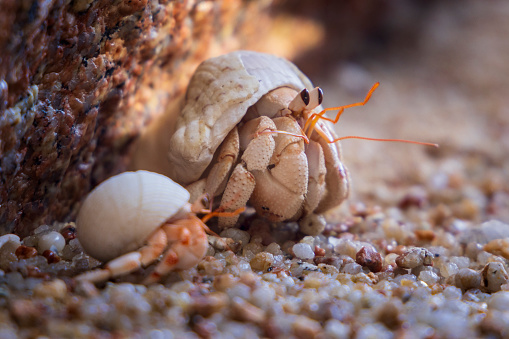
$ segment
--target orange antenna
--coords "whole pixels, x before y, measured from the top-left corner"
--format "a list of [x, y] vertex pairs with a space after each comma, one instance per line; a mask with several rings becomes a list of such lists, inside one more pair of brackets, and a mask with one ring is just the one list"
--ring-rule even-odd
[[343, 136], [345, 137], [340, 137], [333, 140], [332, 141], [328, 140], [331, 144], [337, 141], [348, 139], [354, 139], [369, 140], [374, 141], [395, 142], [399, 142], [416, 144], [421, 145], [430, 146], [438, 148], [440, 146], [439, 145], [435, 143], [431, 143], [415, 141], [403, 139], [391, 139], [377, 138], [373, 138], [357, 136]]
[[[377, 82], [371, 87], [364, 100], [364, 101], [342, 106], [326, 108], [319, 113], [312, 113], [306, 121], [303, 131], [304, 130], [309, 139], [313, 131], [316, 131], [319, 135], [330, 143], [333, 143], [337, 141], [348, 139], [356, 139], [376, 141], [397, 142], [409, 143], [435, 147], [439, 147], [439, 145], [435, 143], [431, 143], [415, 141], [403, 139], [395, 139], [373, 138], [357, 136], [346, 136], [334, 139], [329, 138], [326, 133], [316, 126], [317, 122], [322, 119], [336, 124], [343, 113], [345, 109], [358, 106], [364, 106], [370, 99], [373, 93], [381, 83]], [[333, 119], [324, 116], [324, 112], [338, 110], [337, 116]]]
[[[309, 138], [311, 136], [312, 132], [315, 128], [316, 123], [321, 119], [329, 121], [335, 124], [338, 122], [339, 118], [345, 109], [358, 106], [364, 106], [370, 99], [373, 93], [378, 87], [381, 84], [378, 82], [376, 82], [369, 91], [363, 101], [347, 105], [335, 107], [327, 108], [323, 109], [320, 113], [315, 113], [311, 114], [309, 118], [307, 119], [303, 130]], [[336, 119], [331, 119], [324, 116], [324, 113], [328, 111], [332, 111], [335, 110], [339, 110], [335, 118]]]

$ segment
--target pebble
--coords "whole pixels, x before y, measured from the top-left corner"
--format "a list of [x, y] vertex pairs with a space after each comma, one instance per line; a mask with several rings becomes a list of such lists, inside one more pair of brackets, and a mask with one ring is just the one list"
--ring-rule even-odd
[[67, 294], [67, 286], [64, 281], [58, 279], [54, 279], [54, 280], [42, 283], [36, 286], [34, 290], [34, 296], [41, 298], [52, 298], [60, 300], [64, 300]]
[[500, 291], [498, 292], [493, 294], [489, 300], [488, 303], [488, 308], [506, 312], [509, 312], [509, 292], [507, 291]]
[[370, 246], [364, 246], [356, 255], [356, 262], [360, 265], [366, 267], [371, 271], [376, 273], [382, 271], [382, 259], [381, 254], [377, 252]]
[[508, 238], [498, 239], [493, 240], [484, 245], [483, 249], [488, 252], [497, 255], [504, 257], [505, 259], [509, 259], [509, 236]]
[[237, 242], [241, 243], [242, 247], [248, 244], [250, 240], [251, 237], [249, 233], [245, 231], [241, 230], [237, 228], [227, 228], [220, 233], [220, 236], [223, 237], [230, 238]]
[[491, 262], [486, 265], [483, 269], [481, 273], [482, 277], [483, 285], [486, 290], [490, 292], [496, 292], [500, 290], [502, 285], [509, 283], [509, 277], [505, 269], [503, 264], [499, 262]]
[[418, 279], [424, 282], [429, 285], [432, 285], [436, 283], [440, 280], [440, 278], [435, 272], [431, 271], [421, 271], [418, 277]]
[[411, 248], [402, 254], [397, 257], [395, 261], [398, 266], [402, 268], [409, 269], [424, 265], [428, 266], [432, 265], [432, 259], [434, 256], [430, 251], [424, 248]]
[[313, 250], [309, 244], [303, 243], [297, 243], [299, 244], [295, 244], [292, 248], [293, 252], [295, 255], [297, 257], [304, 260], [312, 259], [316, 256]]
[[482, 278], [480, 273], [472, 269], [466, 268], [461, 268], [454, 276], [454, 282], [455, 286], [459, 287], [464, 291], [471, 289], [475, 289], [480, 288]]
[[63, 249], [66, 244], [66, 241], [64, 237], [60, 232], [53, 231], [40, 236], [37, 247], [39, 252], [42, 253], [47, 250], [52, 250], [58, 253], [60, 253]]
[[7, 235], [0, 236], [0, 248], [6, 244], [6, 243], [11, 242], [17, 244], [18, 246], [21, 244], [19, 236], [18, 236], [14, 234], [5, 234]]
[[262, 271], [266, 271], [273, 265], [274, 261], [274, 257], [271, 253], [265, 252], [261, 252], [256, 254], [250, 262], [252, 269]]

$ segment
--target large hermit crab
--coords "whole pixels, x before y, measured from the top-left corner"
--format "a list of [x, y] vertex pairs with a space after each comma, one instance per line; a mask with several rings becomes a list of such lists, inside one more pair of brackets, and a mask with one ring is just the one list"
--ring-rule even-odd
[[[232, 211], [249, 203], [255, 208], [257, 213], [272, 221], [301, 220], [301, 231], [310, 234], [318, 234], [324, 226], [317, 222], [316, 215], [337, 206], [347, 197], [349, 189], [348, 173], [341, 161], [341, 148], [335, 137], [331, 124], [313, 110], [320, 109], [322, 90], [313, 87], [310, 81], [295, 65], [284, 59], [272, 55], [248, 51], [238, 51], [204, 61], [197, 69], [189, 84], [184, 103], [169, 142], [161, 142], [156, 132], [141, 142], [150, 147], [141, 146], [135, 159], [135, 167], [162, 172], [186, 187], [194, 198], [206, 192], [212, 197], [221, 196], [221, 207], [228, 211]], [[155, 145], [168, 147], [166, 153], [159, 154], [158, 162], [147, 158], [150, 148]], [[238, 216], [219, 218], [219, 227], [233, 227], [236, 223]]]

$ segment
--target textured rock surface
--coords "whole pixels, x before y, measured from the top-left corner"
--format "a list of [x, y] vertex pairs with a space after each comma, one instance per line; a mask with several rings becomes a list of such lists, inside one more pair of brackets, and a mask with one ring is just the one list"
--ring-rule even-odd
[[237, 0], [219, 2], [175, 1], [72, 1], [57, 0], [48, 2], [28, 1], [3, 1], [0, 17], [0, 233], [13, 232], [25, 235], [40, 224], [72, 217], [82, 196], [93, 186], [108, 176], [124, 169], [130, 144], [150, 118], [159, 114], [175, 95], [182, 91], [197, 63], [209, 56], [245, 46], [263, 30], [248, 29], [246, 13], [259, 16], [261, 24], [266, 17], [263, 3]]

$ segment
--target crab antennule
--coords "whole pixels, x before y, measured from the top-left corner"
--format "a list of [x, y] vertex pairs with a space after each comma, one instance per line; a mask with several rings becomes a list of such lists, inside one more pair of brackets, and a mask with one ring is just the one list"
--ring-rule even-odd
[[357, 139], [375, 141], [395, 142], [399, 142], [416, 144], [421, 145], [430, 146], [438, 148], [439, 146], [438, 144], [434, 143], [422, 142], [403, 139], [391, 139], [377, 138], [373, 138], [357, 136], [343, 136], [345, 137], [340, 137], [328, 142], [334, 142], [347, 139]]
[[309, 144], [309, 139], [307, 135], [302, 131], [302, 134], [297, 134], [285, 131], [277, 130], [266, 130], [262, 132], [259, 133], [262, 134], [274, 133], [277, 134], [284, 134], [296, 137], [302, 138], [306, 144]]

